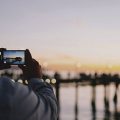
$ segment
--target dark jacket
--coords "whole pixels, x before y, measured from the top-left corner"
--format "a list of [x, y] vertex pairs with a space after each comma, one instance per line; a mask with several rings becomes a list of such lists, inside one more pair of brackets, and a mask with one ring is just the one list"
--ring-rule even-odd
[[17, 82], [13, 82], [12, 80], [8, 78], [3, 77], [1, 78], [0, 79], [0, 120], [57, 120], [57, 105], [55, 95], [54, 95], [52, 87], [48, 84], [37, 78], [34, 78], [30, 80], [29, 79], [28, 86], [22, 84]]

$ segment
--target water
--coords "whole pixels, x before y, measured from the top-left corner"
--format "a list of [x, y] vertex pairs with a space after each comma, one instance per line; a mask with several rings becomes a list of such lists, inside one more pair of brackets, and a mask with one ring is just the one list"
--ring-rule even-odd
[[[97, 110], [96, 115], [95, 117], [92, 113], [91, 101], [92, 87], [90, 86], [79, 86], [78, 89], [78, 105], [77, 103], [78, 109], [78, 120], [116, 120], [114, 117], [114, 107], [113, 98], [115, 90], [115, 88], [113, 84], [109, 86], [109, 95], [110, 107], [110, 111], [109, 118], [107, 119], [107, 115], [105, 114], [104, 101], [104, 86], [100, 85], [96, 87], [96, 106]], [[60, 120], [75, 120], [75, 88], [74, 86], [70, 86], [66, 87], [65, 86], [61, 86], [60, 91], [60, 103], [61, 109], [60, 116]], [[118, 96], [118, 110], [120, 107], [120, 97]], [[119, 89], [118, 91], [118, 94], [120, 93]], [[119, 120], [120, 120], [120, 118], [118, 119]]]

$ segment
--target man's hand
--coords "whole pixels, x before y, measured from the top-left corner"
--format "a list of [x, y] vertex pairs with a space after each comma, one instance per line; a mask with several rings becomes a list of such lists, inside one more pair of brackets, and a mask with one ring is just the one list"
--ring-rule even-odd
[[[9, 64], [4, 64], [1, 60], [1, 53], [0, 55], [0, 70], [7, 69], [11, 67]], [[7, 49], [4, 48], [0, 48], [0, 52], [2, 52], [2, 51]]]
[[0, 63], [0, 70], [7, 69], [9, 69], [11, 66], [7, 64], [5, 64], [1, 62]]
[[42, 78], [42, 72], [41, 67], [38, 62], [34, 59], [32, 57], [28, 49], [25, 51], [25, 57], [26, 65], [19, 65], [19, 68], [21, 68], [23, 72], [23, 74], [24, 80], [28, 80], [32, 78]]

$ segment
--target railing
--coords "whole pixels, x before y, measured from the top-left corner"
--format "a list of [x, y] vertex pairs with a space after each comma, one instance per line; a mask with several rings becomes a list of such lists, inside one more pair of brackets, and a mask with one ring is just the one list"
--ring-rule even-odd
[[[75, 114], [75, 120], [78, 120], [78, 113], [79, 115], [78, 106], [78, 86], [83, 85], [88, 85], [92, 86], [92, 97], [91, 102], [92, 112], [94, 120], [95, 120], [96, 116], [96, 86], [99, 85], [103, 85], [104, 87], [104, 101], [105, 115], [108, 116], [110, 115], [110, 111], [109, 94], [109, 86], [110, 84], [114, 84], [115, 86], [115, 92], [113, 98], [113, 100], [115, 108], [115, 113], [119, 120], [120, 118], [120, 116], [118, 112], [117, 107], [118, 99], [117, 101], [118, 95], [117, 93], [120, 81], [120, 78], [118, 74], [110, 75], [112, 74], [105, 74], [97, 75], [97, 73], [93, 75], [88, 75], [81, 73], [79, 78], [69, 79], [61, 79], [59, 74], [57, 72], [54, 77], [55, 77], [56, 81], [55, 87], [56, 89], [56, 95], [58, 102], [59, 110], [60, 112], [60, 98], [59, 100], [60, 96], [60, 88], [61, 84], [67, 84], [72, 83], [76, 84], [75, 87], [76, 91], [75, 89], [75, 110], [74, 108]], [[59, 115], [58, 120], [60, 120], [60, 116]]]

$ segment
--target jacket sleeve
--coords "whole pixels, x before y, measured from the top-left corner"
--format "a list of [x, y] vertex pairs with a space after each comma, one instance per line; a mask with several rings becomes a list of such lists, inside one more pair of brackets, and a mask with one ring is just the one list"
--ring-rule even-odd
[[[29, 88], [31, 88], [33, 90], [40, 102], [41, 103], [37, 105], [39, 105], [39, 109], [37, 109], [41, 112], [42, 109], [43, 111], [43, 113], [46, 118], [44, 119], [49, 120], [57, 120], [57, 112], [58, 114], [57, 109], [57, 102], [54, 94], [53, 89], [51, 85], [47, 83], [42, 81], [41, 79], [37, 78], [33, 78], [29, 80], [28, 83]], [[40, 108], [43, 107], [45, 108]], [[42, 104], [44, 105], [41, 105]]]

